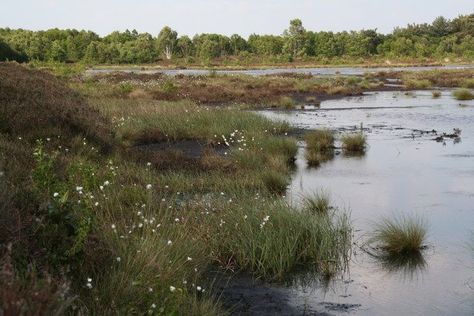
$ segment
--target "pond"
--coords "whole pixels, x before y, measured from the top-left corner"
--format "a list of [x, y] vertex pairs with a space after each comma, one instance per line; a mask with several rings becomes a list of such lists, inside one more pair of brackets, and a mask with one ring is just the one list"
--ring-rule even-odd
[[[295, 111], [263, 111], [262, 114], [273, 119], [285, 120], [297, 127], [307, 129], [330, 128], [339, 134], [363, 128], [368, 138], [368, 149], [365, 155], [360, 157], [347, 157], [342, 154], [316, 168], [308, 168], [304, 156], [304, 144], [301, 144], [296, 163], [297, 167], [288, 190], [288, 198], [293, 203], [299, 203], [303, 194], [324, 190], [330, 195], [334, 205], [350, 212], [354, 228], [354, 241], [353, 252], [347, 273], [324, 288], [316, 281], [294, 286], [287, 291], [291, 302], [299, 311], [358, 314], [365, 315], [474, 315], [474, 251], [467, 249], [474, 226], [474, 101], [457, 101], [451, 95], [451, 91], [445, 90], [440, 98], [433, 98], [430, 91], [416, 91], [407, 95], [401, 92], [380, 92], [368, 93], [361, 97], [353, 97], [322, 102], [320, 109]], [[394, 217], [400, 214], [416, 215], [425, 219], [429, 226], [428, 235], [428, 248], [423, 252], [424, 256], [414, 265], [384, 265], [363, 251], [367, 236], [373, 228], [373, 222], [384, 216]], [[433, 139], [445, 132], [450, 135], [455, 128], [461, 130], [460, 138], [447, 138], [438, 142]]]
[[[454, 69], [469, 69], [474, 68], [474, 65], [447, 65], [445, 66], [408, 67], [378, 67], [374, 68], [360, 67], [337, 67], [301, 68], [276, 68], [260, 69], [238, 70], [216, 70], [216, 73], [221, 74], [239, 74], [259, 76], [262, 75], [268, 75], [282, 73], [296, 73], [329, 76], [338, 74], [345, 75], [362, 75], [365, 73], [375, 73], [383, 71], [423, 71], [439, 69], [443, 70]], [[155, 68], [121, 67], [115, 67], [111, 68], [94, 68], [86, 70], [86, 75], [93, 75], [107, 73], [118, 72], [116, 71], [145, 74], [163, 73], [167, 75], [176, 75], [180, 74], [185, 75], [208, 75], [210, 71], [209, 69], [167, 69]]]

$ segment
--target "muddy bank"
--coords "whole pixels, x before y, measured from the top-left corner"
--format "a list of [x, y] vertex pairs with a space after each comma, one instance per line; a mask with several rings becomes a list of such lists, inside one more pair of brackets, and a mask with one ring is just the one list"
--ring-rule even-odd
[[[269, 284], [245, 274], [238, 274], [231, 276], [224, 274], [220, 274], [216, 277], [215, 292], [221, 294], [218, 298], [225, 308], [231, 311], [232, 315], [262, 315], [266, 316], [281, 315], [295, 316], [300, 315], [306, 315], [323, 316], [330, 315], [321, 308], [317, 310], [313, 307], [292, 304], [288, 288], [276, 285]], [[339, 312], [347, 310], [347, 306], [340, 306], [330, 304], [333, 308], [333, 312]]]

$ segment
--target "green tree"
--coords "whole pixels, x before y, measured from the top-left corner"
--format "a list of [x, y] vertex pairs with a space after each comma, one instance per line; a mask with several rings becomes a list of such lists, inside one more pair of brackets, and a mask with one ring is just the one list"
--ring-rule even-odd
[[178, 39], [177, 44], [177, 50], [180, 57], [188, 57], [192, 55], [194, 51], [194, 45], [191, 39], [187, 36], [182, 36]]
[[59, 40], [54, 40], [56, 41], [53, 41], [51, 46], [48, 52], [48, 59], [52, 61], [65, 62], [67, 58], [67, 54], [66, 51], [63, 46]]
[[169, 27], [165, 26], [160, 32], [157, 38], [157, 41], [158, 51], [165, 56], [166, 59], [170, 60], [175, 52], [176, 45], [177, 43], [177, 32], [173, 30]]
[[306, 31], [300, 19], [295, 19], [290, 21], [290, 27], [286, 30], [285, 30], [283, 34], [285, 38], [285, 44], [284, 49], [285, 53], [289, 54], [293, 57], [298, 57], [304, 54], [305, 41], [306, 37]]

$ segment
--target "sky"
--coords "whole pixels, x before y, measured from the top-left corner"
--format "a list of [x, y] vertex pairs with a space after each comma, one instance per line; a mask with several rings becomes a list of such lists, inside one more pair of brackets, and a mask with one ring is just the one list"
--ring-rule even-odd
[[35, 30], [43, 30], [51, 28], [71, 28], [91, 30], [103, 36], [115, 30], [135, 29], [140, 32], [147, 32], [156, 36], [163, 26], [167, 25], [178, 31], [180, 35], [193, 35], [197, 33], [217, 33], [227, 35], [236, 33], [246, 37], [252, 33], [263, 34], [281, 34], [292, 18], [301, 18], [306, 29], [316, 31], [335, 31], [369, 29], [377, 28], [379, 32], [386, 33], [391, 32], [395, 26], [404, 26], [410, 23], [419, 23], [430, 22], [441, 15], [451, 19], [461, 14], [474, 14], [474, 0], [312, 0], [151, 0], [14, 0], [0, 0], [0, 27], [21, 28]]

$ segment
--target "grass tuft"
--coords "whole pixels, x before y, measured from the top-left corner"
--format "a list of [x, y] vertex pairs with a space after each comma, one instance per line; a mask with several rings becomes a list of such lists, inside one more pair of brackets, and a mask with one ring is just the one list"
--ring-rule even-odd
[[329, 150], [334, 148], [334, 137], [332, 131], [325, 129], [317, 130], [311, 131], [305, 134], [305, 139], [308, 149], [320, 152], [323, 151]]
[[474, 99], [474, 94], [468, 89], [460, 88], [462, 89], [458, 89], [453, 92], [453, 96], [458, 100], [470, 100]]
[[366, 137], [361, 131], [360, 133], [350, 134], [343, 135], [341, 139], [342, 143], [342, 146], [345, 152], [350, 154], [355, 153], [364, 153], [366, 149], [367, 143]]
[[432, 97], [435, 98], [440, 98], [442, 94], [440, 91], [432, 91]]
[[279, 103], [279, 107], [287, 109], [294, 109], [296, 104], [295, 105], [295, 100], [294, 102], [293, 98], [286, 96], [284, 96], [280, 98]]
[[305, 197], [303, 200], [303, 208], [310, 213], [320, 215], [327, 214], [331, 207], [330, 204], [330, 199], [329, 194], [323, 191], [319, 193], [309, 197]]
[[404, 254], [417, 253], [424, 247], [427, 231], [426, 223], [422, 220], [418, 218], [401, 217], [396, 219], [390, 219], [386, 218], [377, 223], [371, 241], [377, 243], [380, 248], [385, 252], [392, 255], [400, 255]]
[[306, 150], [305, 157], [309, 166], [313, 167], [317, 167], [322, 163], [327, 161], [333, 158], [334, 154], [333, 150], [334, 148], [334, 137], [331, 131], [326, 129], [316, 130], [309, 132], [305, 135], [305, 140], [307, 145]]

